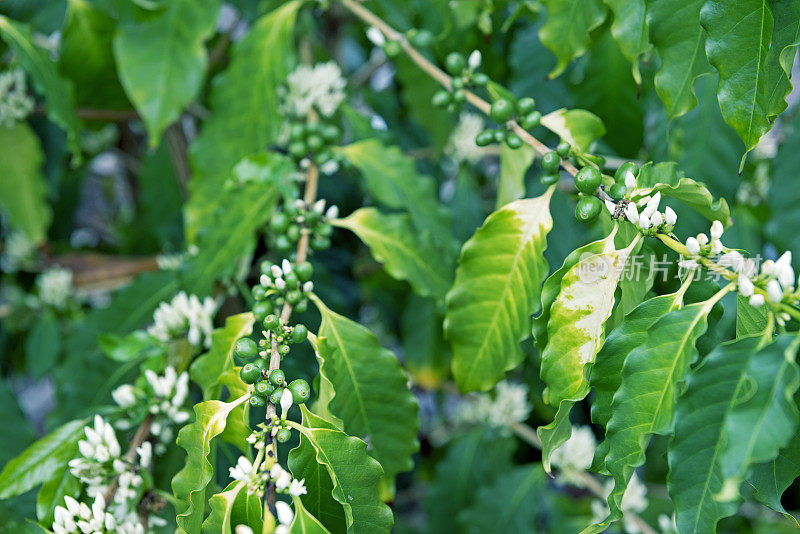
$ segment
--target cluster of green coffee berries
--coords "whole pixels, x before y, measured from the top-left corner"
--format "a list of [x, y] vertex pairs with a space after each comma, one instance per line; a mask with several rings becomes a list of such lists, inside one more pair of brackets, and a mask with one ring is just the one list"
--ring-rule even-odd
[[[281, 208], [277, 209], [270, 219], [269, 224], [270, 231], [267, 237], [269, 247], [282, 252], [288, 252], [296, 249], [298, 241], [303, 233], [309, 234], [309, 246], [311, 250], [322, 250], [329, 247], [332, 228], [329, 221], [338, 217], [338, 207], [334, 205], [325, 210], [325, 199], [320, 200], [309, 206], [301, 198], [293, 201], [286, 201]], [[293, 258], [294, 251], [288, 255]]]
[[342, 155], [331, 149], [340, 139], [342, 132], [338, 125], [328, 122], [321, 122], [320, 120], [296, 119], [289, 123], [289, 142], [287, 149], [292, 158], [301, 165], [306, 160], [313, 161], [319, 165], [321, 169], [333, 168], [332, 172], [323, 172], [327, 174], [334, 172], [345, 162]]
[[466, 90], [487, 86], [490, 80], [485, 73], [475, 71], [481, 64], [481, 53], [475, 49], [468, 58], [457, 52], [452, 52], [445, 58], [445, 69], [452, 77], [450, 91], [442, 89], [433, 94], [432, 103], [435, 107], [446, 108], [450, 111], [454, 111], [466, 101]]
[[[429, 30], [412, 28], [406, 32], [406, 38], [411, 45], [417, 48], [429, 48], [435, 41], [434, 35]], [[403, 49], [400, 41], [394, 40], [386, 40], [382, 36], [376, 37], [374, 34], [369, 36], [372, 41], [382, 47], [384, 52], [388, 58], [393, 59], [397, 57], [401, 54]]]
[[559, 171], [562, 158], [567, 158], [571, 152], [571, 147], [569, 143], [563, 141], [558, 144], [556, 149], [545, 154], [542, 158], [541, 163], [543, 174], [540, 179], [543, 184], [547, 186], [557, 183], [559, 179]]
[[[309, 262], [305, 261], [295, 265], [284, 258], [280, 266], [266, 261], [262, 262], [259, 283], [254, 286], [251, 291], [255, 301], [253, 312], [257, 322], [265, 321], [268, 316], [274, 313], [279, 313], [280, 308], [285, 303], [292, 305], [296, 311], [303, 313], [307, 308], [307, 300], [314, 287], [313, 282], [309, 280], [313, 274], [313, 267]], [[265, 328], [270, 329], [265, 323]]]
[[626, 175], [635, 176], [638, 172], [638, 168], [633, 162], [627, 162], [618, 168], [612, 181], [611, 177], [604, 177], [595, 166], [585, 166], [574, 177], [575, 185], [581, 195], [576, 206], [575, 217], [582, 222], [590, 222], [596, 219], [603, 209], [603, 202], [596, 196], [598, 188], [602, 188], [606, 195], [611, 198], [614, 203], [609, 205], [611, 209], [626, 197], [628, 191], [628, 185], [626, 185]]
[[507, 122], [515, 118], [522, 128], [527, 130], [539, 126], [541, 119], [541, 113], [535, 110], [535, 102], [533, 98], [525, 97], [515, 102], [509, 99], [503, 98], [498, 99], [493, 102], [490, 109], [490, 117], [500, 126], [495, 129], [485, 129], [476, 136], [475, 143], [479, 146], [486, 146], [492, 143], [500, 143], [505, 142], [508, 147], [514, 149], [520, 148], [524, 142], [519, 136], [509, 128]]

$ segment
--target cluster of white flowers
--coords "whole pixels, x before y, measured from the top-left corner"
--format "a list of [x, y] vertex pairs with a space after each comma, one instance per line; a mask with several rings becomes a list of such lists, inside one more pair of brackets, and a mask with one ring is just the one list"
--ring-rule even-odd
[[458, 405], [454, 411], [453, 420], [455, 424], [487, 424], [502, 428], [525, 421], [530, 414], [531, 406], [527, 399], [528, 387], [524, 384], [501, 381], [496, 385], [494, 399], [489, 393], [481, 393], [470, 396]]
[[[622, 499], [620, 508], [624, 514], [632, 512], [638, 515], [645, 510], [649, 503], [646, 495], [647, 491], [646, 487], [634, 473], [629, 482]], [[594, 522], [600, 521], [607, 517], [609, 510], [605, 502], [598, 499], [592, 501], [591, 506]], [[625, 532], [629, 534], [638, 534], [642, 531], [635, 520], [628, 516], [623, 515], [623, 527]], [[606, 498], [610, 495], [614, 485], [614, 480], [609, 480], [604, 487]]]
[[0, 126], [11, 128], [19, 121], [23, 120], [32, 112], [34, 105], [34, 99], [27, 94], [27, 86], [25, 74], [21, 69], [18, 68], [0, 73]]
[[275, 462], [269, 469], [266, 462], [253, 464], [245, 456], [240, 456], [235, 466], [229, 469], [230, 478], [247, 483], [247, 494], [256, 494], [259, 498], [263, 497], [266, 481], [274, 480], [276, 491], [294, 496], [298, 496], [308, 493], [303, 479], [299, 480], [292, 477], [290, 473], [279, 464]]
[[459, 122], [453, 131], [446, 147], [446, 153], [459, 162], [466, 162], [473, 163], [479, 160], [486, 155], [489, 150], [485, 147], [478, 146], [475, 141], [476, 136], [484, 129], [484, 121], [479, 115], [467, 112], [462, 112], [459, 118]]
[[[294, 519], [294, 513], [289, 504], [283, 501], [276, 501], [275, 506], [277, 517], [278, 525], [275, 527], [274, 534], [289, 534], [292, 523]], [[252, 528], [246, 525], [240, 525], [236, 525], [235, 534], [254, 534]]]
[[574, 486], [581, 487], [585, 485], [584, 480], [581, 475], [591, 466], [596, 446], [596, 439], [590, 427], [586, 426], [572, 427], [572, 432], [570, 438], [553, 452], [551, 458], [551, 463], [559, 468], [561, 478], [566, 482]]
[[170, 271], [176, 271], [180, 269], [187, 256], [187, 253], [163, 253], [156, 256], [156, 264], [160, 270]]
[[[121, 449], [112, 425], [96, 414], [92, 425], [84, 428], [85, 439], [79, 441], [78, 446], [80, 455], [69, 462], [70, 472], [86, 486], [86, 495], [94, 500], [93, 513], [87, 514], [88, 506], [78, 502], [70, 497], [66, 498], [67, 509], [57, 509], [53, 529], [56, 533], [63, 532], [106, 532], [104, 525], [108, 532], [145, 533], [144, 528], [139, 521], [136, 509], [136, 504], [144, 490], [144, 479], [138, 471], [149, 468], [152, 464], [153, 449], [150, 442], [145, 442], [136, 449], [135, 464], [123, 457]], [[104, 495], [115, 478], [119, 484], [113, 500], [107, 510]], [[150, 516], [150, 525], [155, 526], [166, 523], [162, 518]]]
[[312, 66], [300, 65], [291, 73], [287, 77], [286, 86], [282, 91], [283, 100], [288, 112], [294, 116], [303, 117], [307, 116], [311, 110], [315, 109], [324, 116], [329, 117], [334, 114], [345, 97], [344, 89], [346, 84], [339, 67], [335, 62], [329, 61]]
[[35, 263], [36, 249], [35, 245], [24, 233], [15, 231], [8, 234], [5, 240], [3, 253], [0, 256], [0, 269], [7, 273], [13, 273], [25, 267]]
[[188, 296], [185, 292], [181, 291], [170, 303], [162, 302], [154, 313], [153, 318], [154, 324], [148, 329], [148, 333], [160, 340], [166, 342], [187, 334], [188, 341], [193, 345], [198, 346], [202, 345], [209, 349], [211, 345], [211, 335], [213, 328], [212, 320], [216, 310], [216, 304], [213, 298], [207, 297], [202, 301], [195, 295]]
[[724, 229], [720, 221], [716, 220], [712, 223], [710, 230], [711, 239], [704, 233], [700, 233], [696, 236], [687, 238], [686, 243], [686, 248], [688, 253], [693, 256], [702, 255], [717, 255], [722, 253], [725, 248], [721, 241], [721, 237], [723, 233]]
[[[132, 414], [136, 413], [138, 408], [144, 407], [153, 417], [150, 432], [159, 438], [157, 448], [159, 453], [165, 449], [165, 444], [171, 442], [174, 436], [173, 426], [185, 423], [190, 417], [190, 413], [184, 406], [188, 393], [188, 373], [184, 372], [178, 375], [174, 367], [168, 366], [165, 370], [164, 375], [160, 376], [151, 370], [145, 370], [145, 387], [139, 388], [129, 384], [122, 385], [112, 392], [112, 397], [117, 404]], [[119, 419], [116, 424], [117, 428], [126, 429], [131, 427], [133, 423], [128, 419]]]
[[[652, 195], [646, 195], [634, 202], [628, 202], [624, 210], [625, 218], [640, 228], [645, 233], [653, 233], [660, 231], [667, 233], [672, 232], [677, 220], [677, 215], [671, 207], [667, 206], [663, 212], [658, 211], [661, 198], [660, 191]], [[629, 194], [634, 194], [637, 186], [637, 181], [632, 171], [628, 170], [625, 174], [625, 184]], [[605, 201], [608, 210], [613, 214], [617, 205], [609, 200]], [[643, 208], [640, 213], [639, 207]]]
[[38, 295], [42, 304], [58, 309], [62, 309], [66, 308], [73, 293], [72, 274], [70, 270], [57, 267], [46, 270], [37, 277], [36, 282], [38, 289]]
[[[285, 280], [285, 276], [293, 271], [292, 265], [287, 259], [283, 259], [281, 265], [274, 264], [270, 267], [272, 278], [266, 274], [262, 274], [259, 280], [260, 284], [267, 288], [274, 288], [281, 292], [288, 288]], [[299, 285], [299, 289], [305, 294], [311, 293], [314, 289], [314, 285], [312, 281], [307, 281]], [[325, 217], [338, 216], [338, 208], [332, 205]], [[322, 203], [318, 202], [312, 208], [320, 214], [324, 208], [324, 199]], [[260, 355], [264, 356], [266, 352], [262, 351]]]

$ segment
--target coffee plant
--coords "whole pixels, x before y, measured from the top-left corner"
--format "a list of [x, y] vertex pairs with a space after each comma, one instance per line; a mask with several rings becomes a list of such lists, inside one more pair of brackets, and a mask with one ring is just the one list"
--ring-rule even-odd
[[800, 38], [800, 0], [289, 0], [8, 0], [0, 3], [0, 351], [0, 466], [0, 533], [296, 533], [467, 532], [781, 533], [800, 529], [800, 366], [800, 289], [791, 260], [800, 253], [800, 106], [791, 82]]

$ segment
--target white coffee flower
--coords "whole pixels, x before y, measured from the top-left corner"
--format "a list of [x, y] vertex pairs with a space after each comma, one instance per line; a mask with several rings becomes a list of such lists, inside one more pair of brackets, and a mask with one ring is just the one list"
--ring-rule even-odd
[[34, 106], [34, 99], [28, 95], [26, 77], [24, 71], [18, 67], [14, 69], [0, 73], [0, 126], [8, 128], [12, 128], [17, 122], [25, 119], [33, 110]]
[[664, 217], [663, 216], [660, 212], [656, 211], [651, 217], [650, 219], [653, 226], [657, 227], [662, 225], [664, 221]]
[[384, 35], [378, 28], [374, 26], [370, 26], [366, 31], [366, 35], [369, 40], [377, 47], [381, 47], [385, 44], [386, 40]]
[[783, 298], [783, 291], [778, 281], [773, 279], [768, 282], [766, 287], [767, 293], [767, 297], [771, 303], [780, 303]]
[[154, 324], [148, 329], [148, 333], [160, 340], [166, 342], [185, 335], [190, 343], [197, 346], [202, 345], [209, 349], [211, 342], [211, 335], [213, 328], [212, 320], [217, 308], [214, 299], [207, 297], [202, 301], [195, 295], [188, 296], [183, 290], [175, 296], [171, 302], [162, 302], [154, 313], [153, 320]]
[[697, 255], [700, 251], [700, 245], [698, 241], [695, 237], [689, 237], [686, 241], [687, 252], [692, 255]]
[[112, 399], [121, 407], [126, 408], [134, 405], [137, 403], [136, 388], [129, 384], [125, 384], [112, 391]]
[[290, 495], [298, 497], [307, 493], [307, 490], [304, 484], [304, 479], [300, 480], [293, 479], [288, 489], [288, 492]]
[[755, 294], [750, 297], [749, 302], [751, 306], [756, 308], [760, 307], [764, 305], [766, 301], [764, 296], [760, 294]]
[[605, 205], [608, 211], [612, 214], [615, 212], [616, 208], [616, 203], [610, 200], [606, 199], [607, 200], [604, 200]]
[[322, 164], [319, 168], [320, 172], [327, 176], [331, 175], [337, 172], [340, 167], [338, 162], [333, 159], [329, 159]]
[[251, 477], [253, 470], [253, 465], [246, 457], [240, 456], [237, 462], [236, 466], [229, 468], [229, 475], [232, 479], [247, 482], [251, 481]]
[[[635, 203], [631, 202], [626, 205], [625, 211], [625, 216], [627, 220], [634, 224], [638, 224], [639, 220], [639, 213], [636, 207]], [[627, 172], [630, 173], [630, 171]]]
[[170, 254], [164, 253], [156, 256], [156, 264], [160, 270], [169, 271], [176, 271], [180, 269], [186, 257], [186, 253], [174, 253]]
[[640, 228], [644, 230], [649, 230], [647, 229], [651, 228], [652, 224], [648, 215], [644, 210], [640, 215], [639, 218], [639, 224]]
[[482, 57], [480, 50], [473, 50], [468, 58], [468, 65], [471, 70], [475, 70], [481, 65]]
[[696, 236], [698, 243], [702, 246], [704, 246], [709, 243], [709, 239], [707, 235], [703, 233], [701, 233]]
[[664, 218], [667, 225], [672, 226], [676, 224], [677, 219], [677, 215], [671, 207], [667, 206], [664, 213]]
[[280, 401], [281, 411], [282, 409], [281, 418], [286, 419], [287, 414], [293, 403], [293, 399], [291, 391], [287, 388], [285, 388], [281, 396]]
[[338, 218], [339, 214], [339, 210], [338, 206], [334, 205], [333, 205], [328, 208], [328, 209], [325, 215], [326, 218], [330, 220]]
[[70, 270], [57, 267], [47, 270], [38, 276], [36, 282], [38, 289], [39, 298], [43, 304], [58, 309], [62, 309], [66, 307], [73, 292], [73, 288], [72, 284], [73, 276]]
[[712, 238], [716, 239], [720, 239], [723, 234], [724, 230], [722, 224], [718, 219], [712, 222], [710, 230], [710, 234]]
[[624, 181], [625, 185], [629, 192], [634, 190], [637, 186], [637, 182], [636, 178], [634, 174], [631, 170], [626, 170], [624, 177]]
[[484, 129], [484, 122], [482, 117], [476, 114], [467, 112], [462, 112], [459, 117], [459, 122], [453, 130], [446, 147], [445, 152], [457, 161], [473, 163], [479, 160], [486, 155], [488, 151], [486, 147], [479, 147], [475, 142], [475, 138]]
[[290, 506], [286, 502], [280, 501], [276, 501], [275, 506], [276, 509], [278, 522], [282, 525], [290, 526], [294, 518], [294, 514]]
[[754, 293], [754, 285], [752, 281], [747, 277], [741, 274], [740, 274], [738, 278], [738, 285], [740, 294], [745, 297], [751, 297]]
[[775, 263], [773, 269], [773, 273], [784, 288], [788, 288], [794, 285], [795, 281], [795, 275], [791, 265], [791, 257], [792, 259], [791, 251], [786, 251]]
[[285, 103], [290, 113], [296, 116], [307, 116], [313, 108], [326, 117], [332, 116], [345, 98], [344, 90], [346, 82], [337, 63], [331, 62], [319, 63], [313, 66], [299, 65], [287, 78], [287, 90], [283, 91]]
[[569, 439], [552, 453], [551, 463], [559, 468], [562, 478], [570, 484], [581, 487], [584, 485], [580, 475], [591, 466], [596, 446], [596, 439], [589, 426], [581, 426], [572, 428], [572, 433]]
[[6, 238], [2, 255], [0, 255], [0, 268], [7, 273], [13, 273], [28, 265], [35, 264], [36, 246], [23, 232], [12, 232]]
[[658, 192], [650, 198], [647, 203], [642, 213], [642, 214], [647, 216], [648, 218], [652, 216], [658, 209], [661, 197], [660, 191]]
[[711, 241], [711, 252], [714, 254], [720, 254], [723, 250], [723, 244], [722, 244], [720, 239], [714, 238]]

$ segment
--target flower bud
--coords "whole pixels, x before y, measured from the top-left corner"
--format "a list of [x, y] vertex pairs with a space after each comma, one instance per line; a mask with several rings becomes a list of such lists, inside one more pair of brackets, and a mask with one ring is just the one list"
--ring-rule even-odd
[[699, 254], [700, 250], [700, 245], [698, 241], [695, 237], [689, 237], [686, 241], [686, 247], [689, 254], [694, 255]]
[[641, 229], [645, 230], [649, 229], [652, 225], [652, 224], [649, 218], [645, 212], [642, 212], [639, 217], [639, 225]]
[[765, 299], [763, 295], [759, 294], [755, 294], [750, 297], [749, 302], [750, 305], [757, 308], [760, 307], [765, 304]]
[[703, 233], [701, 233], [697, 235], [697, 240], [700, 245], [703, 246], [709, 243], [709, 240], [707, 235]]
[[667, 225], [674, 226], [677, 220], [677, 215], [671, 207], [667, 206], [664, 213], [664, 218]]
[[628, 170], [625, 172], [624, 182], [629, 192], [635, 189], [637, 184], [636, 178], [632, 171]]
[[313, 207], [314, 211], [321, 215], [324, 211], [326, 203], [326, 199], [320, 199], [315, 203]]
[[754, 285], [752, 281], [747, 277], [741, 274], [740, 274], [738, 278], [738, 285], [740, 294], [745, 297], [751, 297], [754, 293]]
[[723, 251], [723, 246], [720, 240], [715, 238], [711, 240], [711, 252], [714, 254], [719, 254]]
[[304, 293], [309, 293], [313, 291], [314, 285], [312, 281], [308, 281], [303, 284], [302, 288]]
[[286, 287], [286, 281], [281, 278], [276, 278], [275, 280], [275, 284], [276, 288], [280, 291], [283, 291]]
[[616, 204], [613, 202], [609, 200], [605, 200], [604, 202], [606, 207], [609, 212], [609, 213], [613, 214], [616, 208]]
[[636, 224], [639, 222], [639, 214], [635, 204], [630, 202], [625, 209], [625, 216], [631, 223]]
[[282, 276], [282, 271], [280, 267], [276, 265], [272, 265], [271, 268], [271, 272], [274, 278], [278, 278]]
[[652, 225], [657, 227], [662, 225], [664, 221], [664, 217], [663, 216], [660, 212], [656, 211], [650, 218]]
[[327, 219], [334, 219], [338, 218], [339, 214], [339, 210], [337, 205], [333, 205], [328, 208], [328, 209], [325, 215]]
[[762, 274], [769, 275], [774, 275], [775, 271], [775, 262], [769, 259], [762, 262], [761, 270]]
[[386, 40], [384, 35], [378, 28], [374, 26], [370, 26], [366, 31], [366, 35], [369, 40], [376, 46], [381, 47], [385, 44]]
[[773, 279], [768, 282], [767, 287], [767, 297], [771, 303], [780, 303], [783, 298], [783, 291], [778, 281]]
[[292, 267], [290, 262], [286, 259], [283, 259], [281, 266], [284, 273], [289, 273], [292, 271]]
[[286, 416], [293, 403], [293, 399], [291, 391], [286, 387], [281, 395], [280, 402], [282, 412], [281, 417], [282, 419], [286, 419]]
[[722, 224], [719, 220], [715, 220], [712, 224], [710, 230], [711, 237], [716, 239], [720, 239], [723, 233], [723, 228]]
[[481, 52], [479, 50], [475, 50], [468, 56], [468, 65], [470, 69], [474, 70], [478, 68], [481, 64], [482, 58]]

